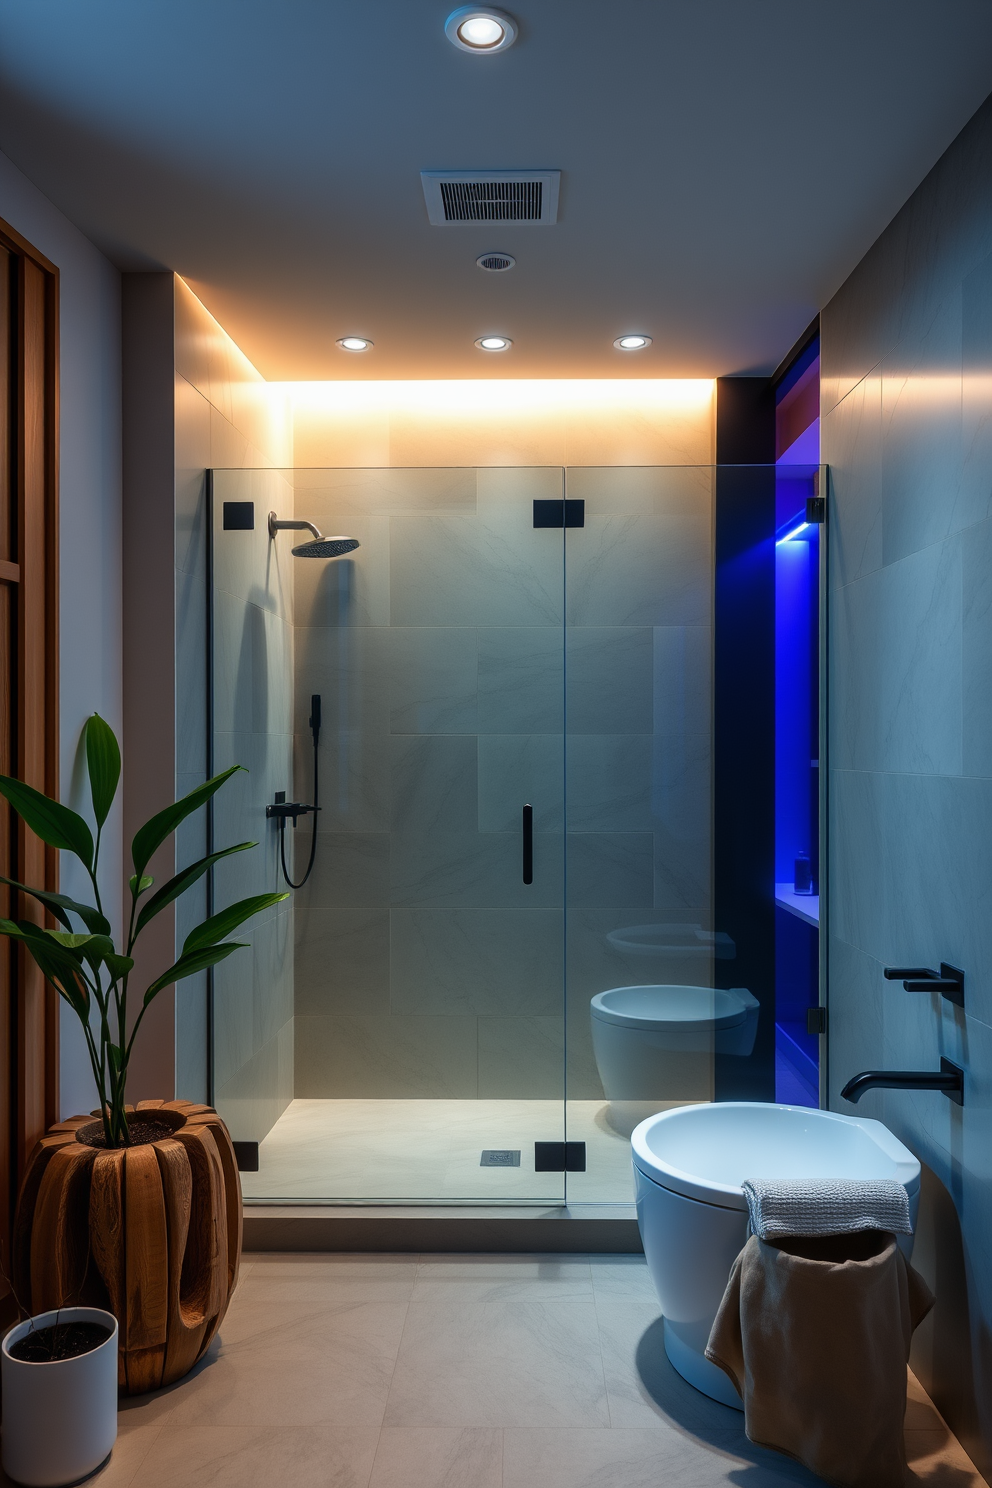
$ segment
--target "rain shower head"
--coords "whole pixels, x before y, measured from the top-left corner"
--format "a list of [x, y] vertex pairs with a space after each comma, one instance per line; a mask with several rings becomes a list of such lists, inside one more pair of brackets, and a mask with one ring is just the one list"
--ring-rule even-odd
[[270, 539], [274, 539], [279, 530], [286, 529], [311, 531], [314, 540], [297, 546], [292, 549], [293, 554], [297, 557], [330, 559], [340, 557], [358, 548], [360, 544], [358, 540], [344, 536], [324, 537], [313, 523], [305, 520], [280, 520], [274, 511], [270, 511], [268, 518], [268, 530]]
[[337, 536], [336, 537], [320, 538], [297, 546], [292, 549], [294, 556], [306, 558], [336, 558], [355, 550], [360, 546], [359, 541], [351, 537]]

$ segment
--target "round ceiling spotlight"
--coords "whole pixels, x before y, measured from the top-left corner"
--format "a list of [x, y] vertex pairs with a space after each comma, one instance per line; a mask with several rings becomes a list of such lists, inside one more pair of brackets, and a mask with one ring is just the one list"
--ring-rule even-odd
[[350, 352], [363, 352], [372, 348], [374, 343], [369, 339], [361, 336], [346, 336], [337, 340], [336, 344], [343, 349]]
[[499, 352], [507, 350], [513, 343], [509, 338], [498, 335], [490, 335], [476, 339], [474, 344], [480, 349], [487, 352]]
[[644, 349], [652, 343], [652, 338], [644, 334], [637, 333], [623, 335], [614, 340], [613, 344], [616, 349], [627, 351], [634, 351]]
[[461, 7], [450, 14], [445, 24], [445, 34], [452, 43], [461, 50], [477, 53], [492, 53], [505, 50], [512, 45], [517, 36], [517, 25], [511, 16], [500, 10], [472, 5]]
[[479, 268], [489, 272], [504, 272], [515, 266], [516, 260], [512, 255], [500, 252], [489, 252], [481, 255], [475, 260]]

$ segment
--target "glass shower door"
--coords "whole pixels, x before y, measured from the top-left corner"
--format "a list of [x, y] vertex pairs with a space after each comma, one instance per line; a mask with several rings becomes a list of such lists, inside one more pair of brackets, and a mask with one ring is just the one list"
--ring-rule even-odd
[[[249, 676], [251, 751], [267, 767], [242, 789], [240, 825], [261, 843], [264, 864], [278, 864], [279, 834], [284, 832], [290, 875], [299, 883], [309, 860], [312, 815], [284, 825], [264, 814], [278, 788], [292, 801], [314, 804], [313, 697], [320, 696], [319, 809], [313, 871], [289, 902], [294, 934], [277, 961], [254, 955], [250, 995], [244, 996], [245, 961], [234, 957], [215, 972], [215, 1098], [237, 1139], [259, 1142], [259, 1172], [243, 1174], [246, 1197], [383, 1202], [563, 1202], [564, 1176], [534, 1144], [564, 1141], [564, 529], [535, 526], [535, 501], [561, 501], [561, 469], [296, 470], [267, 474], [277, 515], [310, 520], [325, 534], [354, 536], [361, 546], [335, 562], [290, 557], [296, 534], [260, 538], [270, 491], [256, 472], [214, 473], [214, 694]], [[263, 614], [277, 574], [292, 621], [292, 658], [258, 646], [272, 627]], [[225, 527], [225, 503], [253, 501], [254, 532]], [[269, 765], [284, 758], [269, 736], [293, 735], [293, 763], [278, 783]], [[266, 1016], [271, 988], [287, 985], [293, 994], [275, 1018]], [[232, 754], [215, 725], [216, 756]]]

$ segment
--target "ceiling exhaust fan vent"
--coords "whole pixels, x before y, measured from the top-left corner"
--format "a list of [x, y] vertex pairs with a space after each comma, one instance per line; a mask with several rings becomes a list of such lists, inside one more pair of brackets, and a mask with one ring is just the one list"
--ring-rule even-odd
[[496, 252], [491, 252], [479, 256], [476, 261], [478, 266], [482, 269], [491, 272], [502, 272], [511, 269], [515, 264], [516, 260], [512, 255]]
[[481, 223], [516, 223], [520, 225], [550, 225], [556, 223], [560, 176], [560, 171], [464, 172], [422, 172], [421, 177], [429, 219], [434, 226], [469, 226]]

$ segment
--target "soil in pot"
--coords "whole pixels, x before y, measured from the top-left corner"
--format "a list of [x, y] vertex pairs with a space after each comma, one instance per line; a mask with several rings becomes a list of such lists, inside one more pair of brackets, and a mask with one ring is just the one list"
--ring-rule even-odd
[[[163, 1121], [155, 1120], [137, 1120], [132, 1118], [128, 1120], [129, 1146], [134, 1147], [174, 1136], [175, 1127]], [[96, 1129], [82, 1128], [76, 1133], [76, 1140], [84, 1145], [99, 1149], [106, 1150], [106, 1140], [102, 1125], [94, 1123]]]
[[22, 1362], [37, 1363], [48, 1363], [71, 1359], [93, 1351], [111, 1337], [111, 1330], [99, 1324], [84, 1322], [71, 1322], [52, 1325], [30, 1332], [8, 1349], [11, 1357]]

